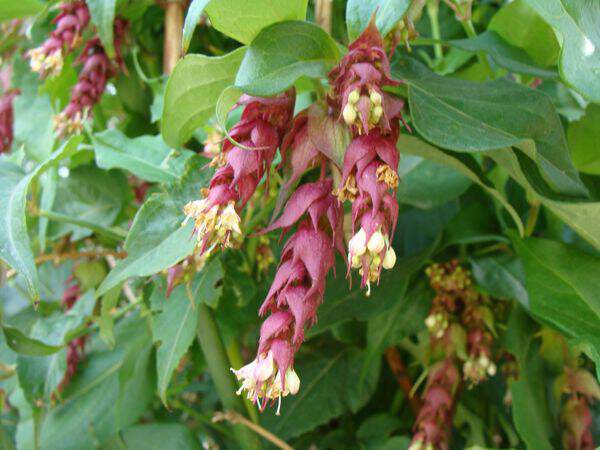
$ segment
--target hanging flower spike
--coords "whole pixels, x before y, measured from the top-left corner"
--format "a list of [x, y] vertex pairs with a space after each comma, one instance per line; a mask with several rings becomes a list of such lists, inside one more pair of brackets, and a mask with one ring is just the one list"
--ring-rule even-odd
[[456, 395], [460, 380], [460, 374], [452, 358], [448, 358], [431, 368], [423, 397], [423, 405], [419, 413], [413, 428], [414, 435], [408, 450], [449, 450]]
[[[61, 392], [71, 379], [75, 376], [77, 369], [82, 357], [86, 341], [86, 336], [84, 335], [68, 341], [67, 350], [67, 367], [65, 375], [58, 385], [58, 390]], [[68, 286], [65, 290], [62, 297], [61, 302], [66, 311], [70, 310], [79, 299], [81, 295], [81, 288], [78, 282], [72, 274], [66, 281]]]
[[353, 235], [349, 241], [348, 263], [349, 269], [357, 269], [361, 277], [361, 287], [367, 287], [366, 296], [370, 295], [371, 283], [379, 281], [382, 269], [390, 269], [395, 265], [396, 255], [391, 243], [398, 216], [398, 206], [395, 195], [399, 180], [398, 173], [399, 154], [396, 145], [399, 133], [400, 112], [403, 105], [402, 101], [384, 92], [384, 86], [394, 86], [400, 83], [391, 78], [389, 61], [383, 47], [383, 42], [373, 20], [357, 40], [350, 45], [349, 51], [336, 68], [330, 72], [329, 77], [333, 93], [329, 100], [334, 109], [338, 110], [342, 119], [349, 126], [354, 138], [345, 152], [341, 183], [336, 191], [339, 201], [352, 201], [352, 215]]
[[60, 5], [60, 12], [53, 21], [55, 28], [51, 33], [50, 37], [39, 47], [30, 50], [27, 55], [30, 59], [30, 64], [32, 71], [39, 73], [40, 77], [55, 76], [61, 72], [63, 65], [64, 57], [71, 52], [80, 44], [83, 31], [89, 23], [90, 19], [90, 15], [87, 7], [84, 1], [76, 1], [72, 2], [65, 2]]
[[281, 397], [298, 392], [300, 380], [293, 368], [294, 356], [304, 339], [305, 330], [316, 323], [318, 306], [322, 303], [327, 275], [333, 266], [335, 248], [343, 254], [341, 205], [332, 194], [332, 180], [324, 180], [303, 185], [295, 191], [288, 201], [281, 217], [263, 232], [281, 227], [283, 234], [301, 219], [297, 229], [284, 246], [280, 264], [270, 289], [260, 310], [261, 315], [270, 314], [261, 326], [258, 355], [252, 363], [235, 372], [242, 385], [237, 394], [247, 391], [247, 396], [263, 410], [270, 401], [278, 400], [277, 415], [280, 411]]
[[116, 18], [114, 26], [114, 38], [116, 53], [116, 65], [109, 59], [98, 37], [89, 40], [78, 60], [82, 67], [77, 83], [72, 90], [70, 102], [60, 114], [55, 117], [55, 126], [58, 136], [62, 137], [83, 132], [84, 121], [90, 117], [92, 109], [99, 102], [107, 84], [108, 79], [116, 75], [118, 66], [122, 66], [122, 59], [120, 47], [126, 28], [126, 21]]
[[221, 153], [214, 157], [220, 161], [214, 164], [218, 167], [208, 187], [201, 192], [204, 198], [190, 202], [184, 207], [185, 225], [190, 219], [194, 221], [194, 229], [200, 254], [210, 253], [219, 245], [223, 247], [231, 246], [242, 238], [241, 221], [239, 213], [253, 194], [264, 176], [268, 177], [271, 165], [285, 133], [290, 125], [294, 107], [295, 91], [291, 90], [274, 98], [242, 97], [235, 107], [243, 106], [244, 110], [240, 120], [229, 132], [230, 139], [223, 141]]
[[13, 139], [13, 127], [14, 123], [13, 102], [14, 98], [18, 95], [18, 90], [13, 89], [7, 91], [0, 95], [0, 154], [9, 151], [12, 145]]
[[383, 41], [373, 19], [365, 30], [349, 47], [349, 51], [335, 68], [329, 74], [330, 83], [333, 89], [333, 96], [330, 100], [336, 110], [340, 111], [341, 117], [355, 134], [368, 134], [374, 128], [379, 128], [384, 134], [391, 130], [392, 122], [399, 113], [402, 106], [401, 101], [383, 91], [383, 86], [396, 86], [400, 82], [391, 78], [390, 65], [386, 54], [383, 48]]

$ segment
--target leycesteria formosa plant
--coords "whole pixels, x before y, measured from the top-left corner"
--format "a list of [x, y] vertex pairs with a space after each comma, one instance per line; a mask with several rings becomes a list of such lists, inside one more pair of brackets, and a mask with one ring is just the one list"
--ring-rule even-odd
[[600, 362], [600, 52], [600, 6], [592, 0], [279, 0], [0, 0], [0, 447], [9, 449], [78, 450], [113, 448], [225, 449], [594, 450], [600, 443], [598, 366]]

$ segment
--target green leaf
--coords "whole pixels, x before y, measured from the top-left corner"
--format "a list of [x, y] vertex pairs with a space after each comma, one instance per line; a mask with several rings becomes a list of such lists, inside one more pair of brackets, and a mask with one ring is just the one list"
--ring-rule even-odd
[[10, 326], [2, 325], [2, 329], [8, 346], [17, 353], [32, 356], [42, 356], [52, 354], [60, 350], [63, 347], [60, 345], [49, 345], [36, 339], [31, 338], [25, 335], [19, 330]]
[[486, 83], [477, 83], [464, 80], [441, 77], [428, 70], [425, 66], [411, 59], [395, 59], [392, 69], [393, 74], [407, 83], [411, 116], [416, 128], [423, 137], [437, 146], [459, 152], [479, 152], [515, 146], [523, 151], [532, 159], [536, 161], [546, 181], [560, 194], [581, 196], [587, 195], [587, 190], [581, 181], [571, 161], [565, 138], [559, 118], [550, 100], [545, 94], [506, 80], [498, 80]]
[[63, 393], [63, 401], [48, 411], [42, 426], [40, 441], [44, 450], [78, 450], [84, 448], [93, 448], [119, 431], [133, 425], [144, 412], [152, 398], [155, 384], [152, 363], [152, 345], [147, 321], [136, 315], [123, 319], [116, 328], [115, 333], [117, 345], [113, 350], [109, 350], [95, 337], [86, 348], [86, 364], [80, 366], [77, 374], [66, 387]]
[[225, 88], [233, 83], [239, 66], [245, 53], [246, 49], [242, 47], [226, 55], [219, 57], [210, 57], [202, 55], [187, 55], [177, 63], [167, 83], [164, 101], [164, 105], [161, 128], [161, 132], [166, 143], [173, 147], [178, 147], [187, 141], [195, 129], [201, 125], [215, 113], [214, 108], [221, 93]]
[[546, 79], [555, 79], [559, 77], [556, 71], [539, 67], [529, 56], [525, 51], [510, 45], [497, 34], [493, 31], [487, 30], [474, 38], [449, 41], [449, 44], [469, 52], [483, 51], [489, 54], [498, 65], [512, 72], [525, 74]]
[[193, 236], [193, 224], [189, 223], [184, 227], [180, 226], [184, 218], [182, 212], [167, 194], [153, 194], [141, 207], [135, 217], [124, 245], [127, 254], [126, 258], [118, 262], [105, 279], [98, 290], [98, 295], [102, 295], [113, 287], [131, 277], [151, 275], [170, 267], [192, 253], [196, 243]]
[[507, 151], [500, 150], [489, 152], [489, 155], [499, 164], [505, 168], [508, 173], [513, 178], [526, 189], [529, 195], [538, 200], [568, 225], [583, 238], [600, 250], [600, 202], [576, 202], [570, 203], [563, 201], [552, 200], [544, 196], [530, 184], [515, 154]]
[[522, 240], [514, 238], [513, 243], [518, 254], [521, 258], [525, 269], [527, 290], [530, 298], [529, 310], [542, 320], [553, 325], [569, 335], [589, 340], [600, 349], [600, 294], [597, 283], [600, 276], [600, 257], [591, 255], [566, 244], [538, 238], [529, 238]]
[[263, 29], [274, 23], [289, 20], [305, 20], [308, 0], [254, 0], [251, 6], [244, 0], [212, 0], [206, 8], [207, 13], [214, 28], [244, 44], [249, 44], [258, 34]]
[[214, 286], [223, 276], [223, 270], [219, 259], [213, 259], [195, 278], [192, 286], [181, 285], [175, 288], [169, 298], [165, 297], [166, 289], [162, 284], [155, 287], [151, 299], [152, 309], [160, 312], [153, 317], [152, 324], [153, 342], [158, 345], [156, 364], [157, 372], [158, 393], [163, 403], [167, 406], [167, 389], [173, 374], [183, 356], [188, 350], [196, 335], [198, 323], [198, 300], [212, 305], [221, 297], [222, 287]]
[[20, 274], [25, 277], [28, 292], [32, 299], [36, 300], [39, 296], [37, 275], [28, 234], [25, 213], [27, 194], [30, 183], [49, 168], [57, 165], [59, 161], [72, 155], [76, 150], [82, 138], [78, 136], [70, 139], [47, 160], [27, 175], [18, 166], [5, 162], [0, 162], [0, 258], [7, 263]]
[[86, 3], [90, 12], [91, 20], [97, 29], [99, 37], [106, 52], [110, 58], [114, 58], [115, 54], [114, 41], [114, 26], [115, 12], [117, 0], [86, 0]]
[[400, 151], [421, 157], [433, 162], [445, 165], [450, 167], [461, 173], [479, 185], [489, 194], [505, 208], [512, 218], [520, 234], [523, 234], [524, 227], [518, 214], [502, 194], [494, 188], [493, 184], [487, 179], [475, 161], [464, 157], [467, 155], [451, 155], [443, 151], [428, 144], [417, 137], [401, 134], [397, 144]]
[[370, 366], [368, 375], [363, 382], [359, 382], [359, 374], [363, 364], [363, 352], [353, 348], [344, 348], [336, 351], [314, 352], [298, 359], [295, 365], [295, 369], [299, 376], [301, 382], [299, 392], [294, 396], [290, 396], [282, 400], [282, 416], [276, 416], [271, 412], [263, 415], [265, 425], [281, 438], [287, 439], [297, 436], [318, 426], [326, 423], [330, 420], [348, 411], [356, 412], [365, 404], [376, 386], [379, 372], [379, 363]]
[[471, 265], [472, 273], [478, 287], [482, 289], [488, 294], [496, 298], [515, 299], [524, 307], [529, 307], [529, 299], [524, 284], [524, 273], [522, 264], [519, 259], [509, 255], [500, 255], [476, 259], [471, 259]]
[[22, 0], [18, 1], [8, 0], [2, 0], [0, 3], [0, 20], [2, 21], [12, 19], [16, 19], [39, 13], [43, 9], [43, 5], [37, 0]]
[[198, 442], [188, 427], [182, 424], [176, 423], [147, 423], [126, 429], [121, 432], [120, 437], [128, 450], [164, 450], [166, 441], [170, 450], [200, 450], [201, 448]]
[[561, 44], [559, 68], [563, 79], [585, 97], [594, 102], [600, 102], [600, 85], [598, 81], [598, 69], [600, 65], [600, 37], [597, 31], [597, 23], [590, 18], [597, 18], [600, 14], [600, 3], [594, 1], [562, 0], [525, 0], [554, 30]]
[[[118, 171], [104, 171], [92, 166], [80, 166], [70, 171], [68, 177], [59, 179], [55, 201], [55, 206], [52, 212], [106, 228], [111, 226], [121, 211], [125, 203], [125, 195], [129, 189], [127, 180], [123, 173]], [[76, 241], [92, 234], [92, 230], [69, 223], [53, 221], [50, 225], [48, 234], [51, 238], [56, 239], [72, 232], [71, 240]]]
[[398, 170], [400, 181], [397, 192], [397, 197], [400, 202], [423, 209], [428, 209], [440, 206], [462, 195], [471, 184], [471, 180], [451, 167], [414, 155], [402, 155]]
[[600, 105], [590, 104], [586, 109], [584, 116], [579, 120], [570, 124], [567, 133], [567, 137], [573, 161], [578, 170], [589, 174], [600, 175]]
[[103, 169], [119, 168], [130, 171], [138, 178], [152, 182], [176, 182], [182, 175], [186, 161], [194, 154], [184, 149], [179, 155], [165, 144], [160, 135], [154, 136], [146, 135], [131, 139], [126, 136], [120, 131], [115, 128], [94, 134], [93, 139], [97, 166]]
[[[67, 350], [63, 348], [58, 352], [45, 356], [37, 356], [19, 355], [17, 359], [17, 373], [19, 384], [24, 392], [25, 396], [32, 406], [36, 405], [38, 401], [47, 402], [51, 400], [51, 395], [58, 387], [65, 374], [67, 366]], [[71, 309], [64, 313], [60, 311], [52, 316], [38, 320], [34, 325], [31, 331], [31, 336], [45, 343], [65, 345], [70, 341], [70, 335], [78, 330], [85, 322], [86, 318], [92, 314], [95, 304], [95, 300], [92, 290], [81, 296]]]
[[359, 36], [369, 23], [373, 14], [376, 12], [376, 24], [382, 36], [384, 36], [393, 29], [396, 24], [403, 18], [411, 3], [410, 0], [349, 0], [346, 7], [346, 17], [347, 29], [349, 41], [353, 41]]
[[235, 85], [247, 93], [259, 96], [270, 96], [281, 92], [293, 85], [296, 80], [302, 76], [315, 77], [324, 77], [340, 57], [340, 52], [336, 43], [323, 29], [316, 25], [308, 22], [293, 21], [274, 24], [262, 30], [249, 46], [237, 74]]
[[526, 444], [528, 450], [550, 450], [554, 448], [550, 441], [555, 433], [552, 426], [552, 420], [546, 395], [546, 378], [543, 368], [543, 362], [539, 354], [539, 346], [534, 341], [535, 326], [522, 309], [515, 305], [509, 318], [507, 334], [505, 332], [505, 344], [508, 351], [515, 355], [519, 364], [519, 375], [517, 380], [512, 379], [509, 383], [510, 390], [512, 397], [512, 414], [517, 431]]
[[182, 38], [182, 49], [185, 54], [188, 49], [196, 27], [204, 10], [208, 4], [212, 0], [192, 0], [187, 12], [185, 19]]
[[560, 46], [551, 27], [529, 6], [525, 0], [516, 0], [506, 4], [493, 16], [488, 29], [497, 33], [511, 45], [521, 48], [538, 64], [545, 67], [555, 65], [558, 60]]
[[53, 113], [50, 97], [40, 92], [36, 73], [27, 72], [20, 74], [19, 87], [22, 93], [16, 97], [13, 103], [14, 113], [14, 147], [24, 146], [25, 154], [30, 158], [38, 162], [44, 161], [52, 153], [54, 142]]
[[193, 223], [189, 222], [186, 226], [181, 226], [184, 216], [182, 210], [183, 205], [192, 200], [199, 195], [200, 188], [206, 185], [212, 173], [208, 170], [199, 170], [204, 161], [195, 158], [190, 160], [186, 174], [180, 183], [174, 185], [170, 187], [171, 194], [161, 193], [152, 195], [142, 206], [137, 213], [127, 236], [124, 246], [128, 254], [126, 258], [118, 262], [105, 279], [98, 289], [97, 296], [104, 294], [113, 287], [131, 277], [152, 275], [172, 266], [191, 254], [194, 249], [196, 243], [193, 235]]

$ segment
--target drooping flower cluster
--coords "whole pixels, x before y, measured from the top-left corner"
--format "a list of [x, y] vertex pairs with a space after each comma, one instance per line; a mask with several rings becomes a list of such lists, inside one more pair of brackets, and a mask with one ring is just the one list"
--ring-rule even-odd
[[396, 146], [402, 102], [384, 91], [382, 87], [398, 85], [398, 81], [391, 79], [389, 62], [384, 50], [382, 39], [373, 21], [363, 33], [349, 48], [349, 52], [329, 75], [333, 92], [330, 102], [350, 128], [353, 139], [345, 154], [341, 182], [337, 192], [339, 200], [352, 202], [352, 226], [353, 236], [349, 242], [348, 262], [351, 267], [358, 270], [361, 277], [361, 286], [366, 286], [369, 296], [371, 283], [379, 280], [382, 268], [389, 269], [395, 265], [396, 256], [390, 242], [397, 222], [398, 208], [395, 193], [399, 181], [397, 172], [399, 156]]
[[293, 90], [272, 98], [263, 98], [243, 96], [236, 105], [245, 107], [240, 120], [230, 131], [228, 139], [223, 142], [221, 152], [215, 158], [215, 163], [218, 167], [207, 189], [202, 192], [204, 198], [190, 202], [183, 208], [186, 218], [185, 223], [191, 219], [194, 223], [194, 229], [200, 253], [209, 253], [218, 245], [225, 247], [229, 246], [242, 235], [239, 213], [256, 190], [258, 185], [265, 175], [268, 183], [269, 172], [273, 160], [292, 119], [295, 100], [295, 94]]
[[92, 109], [100, 100], [107, 84], [108, 79], [117, 73], [117, 68], [123, 65], [120, 47], [124, 37], [127, 26], [127, 22], [119, 18], [114, 21], [114, 40], [116, 55], [116, 61], [111, 61], [104, 49], [99, 38], [95, 37], [88, 41], [77, 61], [82, 65], [77, 84], [72, 89], [70, 101], [66, 107], [55, 119], [55, 128], [59, 136], [62, 136], [79, 133], [83, 130], [83, 124], [90, 117]]
[[456, 339], [457, 334], [466, 336], [466, 349], [445, 349], [454, 354], [467, 354], [468, 359], [464, 363], [462, 369], [464, 378], [472, 387], [486, 380], [488, 376], [495, 376], [497, 369], [496, 365], [493, 361], [492, 349], [493, 339], [492, 331], [493, 315], [488, 306], [489, 299], [473, 289], [470, 273], [459, 265], [457, 259], [443, 264], [434, 264], [427, 268], [426, 273], [436, 294], [433, 300], [431, 311], [425, 322], [434, 342], [444, 347], [464, 341], [464, 339]]
[[[59, 391], [63, 389], [75, 375], [79, 364], [82, 358], [86, 340], [86, 335], [84, 335], [71, 340], [68, 344], [67, 349], [67, 367], [66, 372], [58, 387]], [[79, 284], [75, 278], [72, 275], [67, 281], [69, 284], [63, 295], [61, 302], [62, 306], [67, 310], [70, 310], [79, 299], [81, 295], [81, 289]]]
[[426, 387], [422, 397], [423, 403], [413, 428], [414, 435], [409, 450], [448, 450], [452, 431], [452, 424], [456, 400], [456, 396], [460, 383], [460, 373], [453, 358], [449, 357], [433, 366], [430, 370]]
[[40, 46], [29, 51], [28, 54], [32, 71], [39, 73], [41, 77], [54, 76], [61, 72], [65, 56], [74, 50], [81, 43], [83, 30], [88, 26], [90, 19], [90, 15], [87, 7], [84, 1], [68, 1], [60, 4], [60, 12], [53, 21], [55, 28], [51, 33], [49, 38]]
[[12, 89], [5, 92], [0, 95], [0, 153], [7, 152], [11, 148], [13, 140], [13, 123], [14, 119], [13, 112], [13, 100], [18, 94], [17, 90]]
[[307, 111], [297, 114], [291, 129], [282, 142], [282, 165], [288, 169], [289, 177], [285, 186], [289, 187], [308, 170], [321, 167], [321, 180], [300, 185], [289, 198], [279, 218], [264, 230], [263, 234], [280, 228], [283, 235], [296, 225], [295, 230], [283, 248], [278, 269], [270, 289], [260, 309], [261, 316], [268, 315], [261, 328], [257, 356], [253, 362], [233, 372], [242, 383], [238, 394], [245, 390], [248, 397], [262, 409], [271, 401], [279, 400], [289, 394], [295, 394], [299, 388], [300, 380], [294, 369], [294, 356], [304, 339], [305, 330], [316, 323], [318, 306], [322, 303], [325, 290], [326, 277], [334, 264], [336, 248], [343, 255], [342, 207], [333, 194], [333, 181], [325, 176], [326, 159], [312, 142], [308, 134], [309, 119]]
[[234, 372], [242, 384], [239, 393], [246, 389], [248, 398], [265, 408], [268, 401], [273, 401], [289, 394], [295, 394], [299, 388], [299, 376], [293, 371], [294, 355], [303, 341], [305, 330], [316, 323], [317, 308], [322, 303], [327, 275], [334, 263], [335, 248], [343, 254], [341, 209], [337, 200], [331, 193], [333, 185], [332, 180], [326, 179], [300, 186], [290, 198], [280, 218], [264, 231], [281, 228], [284, 232], [298, 222], [297, 229], [284, 246], [280, 264], [271, 287], [260, 310], [261, 315], [270, 314], [261, 326], [258, 354], [253, 362]]
[[600, 388], [594, 377], [586, 370], [582, 368], [574, 368], [566, 367], [563, 376], [560, 377], [557, 384], [560, 392], [568, 396], [562, 407], [560, 418], [563, 426], [563, 447], [568, 450], [592, 450], [596, 448], [592, 433], [592, 412], [591, 407], [594, 401], [600, 400]]

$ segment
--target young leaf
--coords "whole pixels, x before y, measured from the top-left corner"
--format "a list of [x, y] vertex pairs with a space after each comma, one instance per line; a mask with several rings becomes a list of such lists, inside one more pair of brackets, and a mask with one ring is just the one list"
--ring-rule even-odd
[[515, 146], [522, 150], [532, 159], [536, 161], [547, 182], [558, 192], [566, 195], [585, 196], [587, 191], [572, 164], [560, 120], [550, 100], [545, 94], [506, 80], [498, 80], [486, 83], [476, 83], [463, 80], [440, 77], [415, 60], [397, 58], [394, 63], [392, 70], [396, 77], [405, 81], [409, 85], [408, 92], [411, 114], [415, 127], [423, 137], [437, 146], [460, 152], [479, 152]]
[[250, 6], [246, 0], [212, 0], [206, 8], [207, 13], [214, 28], [244, 44], [249, 44], [258, 34], [263, 29], [274, 23], [289, 20], [305, 20], [308, 0], [254, 0]]
[[600, 16], [600, 2], [583, 2], [575, 0], [525, 0], [543, 19], [550, 24], [561, 42], [561, 50], [559, 67], [561, 75], [566, 82], [588, 99], [594, 102], [600, 102], [600, 85], [598, 81], [598, 68], [600, 64], [600, 37], [597, 32], [597, 27], [594, 20], [587, 19]]
[[185, 54], [188, 49], [196, 27], [204, 10], [211, 0], [192, 0], [187, 12], [185, 19], [182, 37], [182, 49]]
[[270, 96], [281, 92], [288, 88], [301, 76], [316, 77], [324, 77], [339, 58], [340, 52], [336, 43], [323, 29], [316, 25], [308, 22], [293, 21], [274, 24], [262, 30], [249, 46], [240, 67], [234, 84], [248, 94], [260, 96]]
[[115, 11], [117, 0], [85, 0], [90, 13], [92, 23], [94, 24], [98, 31], [98, 35], [107, 54], [110, 58], [114, 58], [115, 54], [114, 41], [114, 27]]
[[504, 5], [492, 18], [487, 30], [495, 32], [511, 45], [521, 48], [538, 64], [544, 67], [555, 65], [559, 57], [560, 46], [551, 27], [527, 4], [526, 0], [516, 0]]
[[225, 88], [233, 83], [239, 66], [245, 53], [246, 49], [242, 47], [226, 55], [219, 57], [210, 57], [202, 55], [188, 55], [178, 62], [168, 80], [165, 94], [161, 130], [162, 135], [166, 143], [173, 147], [178, 147], [187, 141], [195, 129], [201, 125], [215, 113], [214, 108], [221, 93]]
[[367, 26], [373, 14], [376, 13], [376, 25], [383, 37], [403, 18], [411, 3], [410, 0], [349, 0], [346, 7], [346, 17], [347, 29], [349, 41], [355, 40]]

